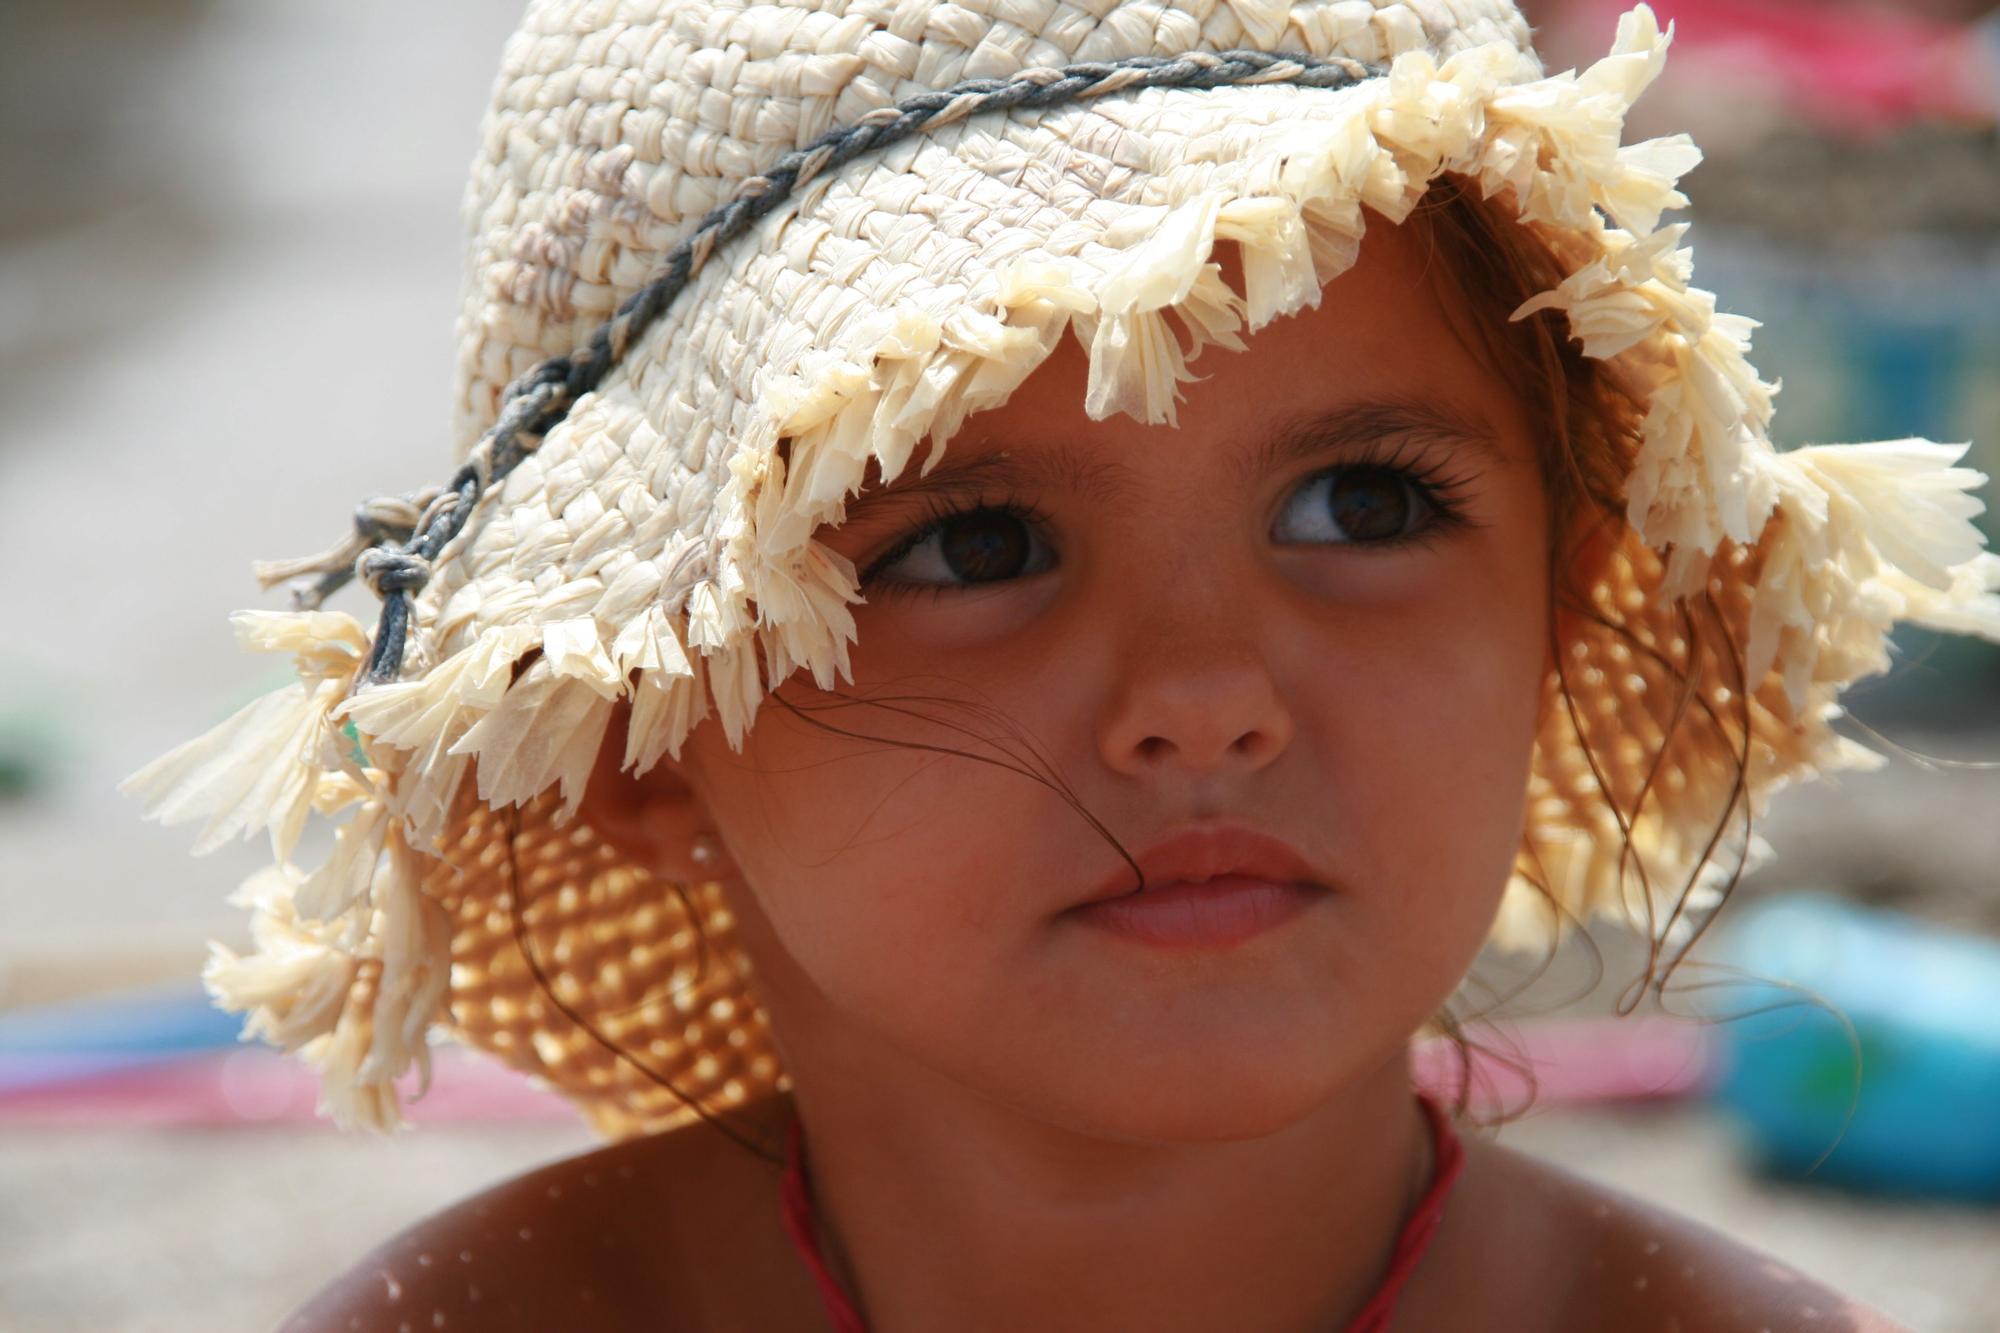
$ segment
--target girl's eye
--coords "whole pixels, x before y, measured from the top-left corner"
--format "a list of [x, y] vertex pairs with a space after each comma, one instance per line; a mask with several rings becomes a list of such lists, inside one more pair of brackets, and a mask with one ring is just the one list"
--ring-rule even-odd
[[1025, 513], [1008, 508], [983, 507], [939, 518], [909, 537], [872, 566], [863, 581], [943, 587], [998, 582], [1036, 574], [1054, 565], [1053, 553]]
[[1273, 525], [1273, 540], [1281, 544], [1328, 543], [1363, 544], [1391, 542], [1420, 533], [1439, 514], [1426, 485], [1398, 468], [1370, 464], [1336, 467], [1309, 478], [1286, 502]]

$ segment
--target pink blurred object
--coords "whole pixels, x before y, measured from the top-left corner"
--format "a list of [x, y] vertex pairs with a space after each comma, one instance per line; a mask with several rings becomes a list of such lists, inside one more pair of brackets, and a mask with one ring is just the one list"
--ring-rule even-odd
[[[1793, 113], [1825, 128], [1850, 133], [1882, 133], [1916, 121], [1939, 120], [1991, 125], [2000, 119], [2000, 50], [1993, 19], [1975, 26], [1914, 14], [1884, 4], [1834, 0], [1650, 0], [1661, 21], [1676, 24], [1668, 78], [1683, 82], [1698, 79], [1777, 97]], [[1630, 7], [1629, 0], [1590, 0], [1564, 16], [1565, 24], [1584, 19], [1594, 28], [1616, 24], [1616, 16]], [[1716, 95], [1728, 97], [1727, 86], [1714, 89]]]
[[[316, 1075], [295, 1061], [263, 1047], [246, 1046], [111, 1069], [0, 1092], [0, 1125], [181, 1127], [318, 1123]], [[1710, 1073], [1709, 1045], [1703, 1029], [1670, 1021], [1630, 1019], [1540, 1023], [1523, 1027], [1513, 1048], [1535, 1069], [1535, 1100], [1543, 1105], [1684, 1096], [1705, 1090]], [[422, 1123], [575, 1123], [578, 1115], [564, 1101], [490, 1059], [447, 1046], [434, 1050], [434, 1078], [425, 1096], [404, 1103], [411, 1120]], [[1491, 1058], [1476, 1055], [1472, 1103], [1484, 1109], [1522, 1106], [1530, 1084], [1519, 1070]], [[1418, 1048], [1416, 1064], [1419, 1085], [1447, 1099], [1455, 1093], [1459, 1069], [1451, 1047], [1436, 1040]]]
[[[1706, 1093], [1717, 1073], [1707, 1028], [1668, 1019], [1589, 1019], [1522, 1024], [1505, 1056], [1519, 1056], [1533, 1077], [1509, 1059], [1475, 1051], [1470, 1103], [1479, 1110], [1520, 1109], [1531, 1101], [1540, 1106], [1687, 1097]], [[1457, 1051], [1440, 1039], [1419, 1045], [1415, 1060], [1416, 1082], [1425, 1090], [1448, 1101], [1457, 1094], [1461, 1072]]]
[[[294, 1060], [264, 1047], [245, 1046], [236, 1050], [203, 1052], [0, 1093], [0, 1125], [42, 1124], [67, 1127], [136, 1126], [178, 1127], [316, 1122], [317, 1076]], [[434, 1079], [423, 1097], [413, 1099], [415, 1079], [406, 1082], [404, 1106], [409, 1118], [418, 1122], [577, 1122], [577, 1112], [555, 1095], [534, 1086], [526, 1076], [452, 1046], [433, 1050]]]

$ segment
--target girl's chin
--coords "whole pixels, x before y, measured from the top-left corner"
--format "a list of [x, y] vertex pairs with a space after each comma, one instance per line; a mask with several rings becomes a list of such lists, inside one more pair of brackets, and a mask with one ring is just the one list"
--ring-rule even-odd
[[1306, 1119], [1381, 1066], [1378, 1054], [1343, 1050], [1339, 1034], [1324, 1031], [1322, 1024], [1294, 1022], [1285, 1027], [1254, 1032], [1154, 1030], [1127, 1034], [1103, 1034], [1068, 1046], [1060, 1065], [1032, 1064], [1034, 1086], [995, 1087], [1005, 1076], [980, 1080], [1000, 1099], [1037, 1118], [1092, 1137], [1128, 1142], [1187, 1143], [1247, 1140], [1275, 1134]]
[[1299, 1080], [1282, 1086], [1229, 1084], [1221, 1071], [1207, 1071], [1201, 1076], [1206, 1082], [1167, 1087], [1125, 1084], [1123, 1092], [1081, 1096], [1052, 1109], [1045, 1119], [1088, 1137], [1131, 1144], [1182, 1145], [1251, 1141], [1276, 1135], [1301, 1123], [1339, 1096], [1338, 1083], [1321, 1086]]
[[1053, 949], [1017, 957], [1010, 973], [1004, 1025], [987, 1025], [982, 1042], [957, 1045], [957, 1054], [980, 1048], [998, 1059], [981, 1073], [958, 1076], [1044, 1118], [1109, 1138], [1188, 1142], [1256, 1138], [1297, 1122], [1395, 1059], [1401, 1042], [1377, 1035], [1392, 1009], [1371, 989], [1396, 982], [1364, 967], [1333, 922], [1309, 916], [1241, 949], [1187, 951], [1123, 939], [1101, 939], [1097, 928], [1079, 925]]

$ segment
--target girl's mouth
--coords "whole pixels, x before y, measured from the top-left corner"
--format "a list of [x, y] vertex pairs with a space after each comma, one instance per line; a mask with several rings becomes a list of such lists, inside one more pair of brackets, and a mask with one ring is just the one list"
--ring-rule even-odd
[[1183, 949], [1221, 949], [1236, 946], [1288, 922], [1328, 894], [1328, 890], [1312, 884], [1226, 874], [1199, 881], [1176, 881], [1080, 905], [1064, 913], [1083, 923], [1154, 946]]
[[1128, 865], [1108, 876], [1090, 898], [1067, 909], [1062, 915], [1150, 945], [1180, 949], [1229, 948], [1277, 928], [1329, 894], [1306, 857], [1288, 842], [1238, 825], [1210, 824], [1190, 827], [1137, 855], [1138, 877]]

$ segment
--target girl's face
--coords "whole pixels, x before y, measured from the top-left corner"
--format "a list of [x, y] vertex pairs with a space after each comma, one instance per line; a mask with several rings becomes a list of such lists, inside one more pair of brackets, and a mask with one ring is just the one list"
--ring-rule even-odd
[[[777, 1033], [803, 1085], [823, 1051], [887, 1079], [939, 1077], [1050, 1122], [1104, 1136], [1161, 1142], [1269, 1133], [1389, 1063], [1455, 988], [1485, 936], [1518, 845], [1547, 644], [1549, 522], [1536, 450], [1515, 394], [1464, 344], [1416, 237], [1378, 221], [1355, 264], [1312, 308], [1252, 334], [1247, 354], [1211, 351], [1186, 389], [1178, 429], [1085, 417], [1086, 358], [1070, 339], [1001, 408], [970, 418], [933, 472], [855, 500], [843, 525], [820, 535], [865, 575], [849, 701], [792, 680], [763, 709], [740, 755], [706, 722], [674, 770], [730, 857], [737, 911]], [[1043, 772], [1137, 857], [1176, 835], [1232, 826], [1290, 845], [1310, 886], [1235, 901], [1284, 907], [1251, 932], [1192, 907], [1154, 914], [1168, 935], [1211, 921], [1200, 939], [1145, 938], [1076, 908], [1129, 868], [1057, 790], [1016, 770]]]

